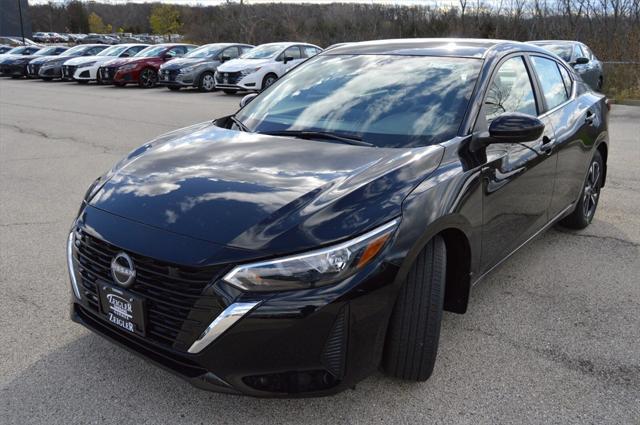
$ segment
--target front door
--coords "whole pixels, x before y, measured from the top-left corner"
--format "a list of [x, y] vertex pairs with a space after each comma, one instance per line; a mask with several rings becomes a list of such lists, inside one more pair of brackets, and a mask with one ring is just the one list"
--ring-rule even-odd
[[[545, 127], [542, 137], [532, 142], [491, 144], [486, 149], [487, 162], [482, 170], [483, 182], [483, 215], [482, 264], [483, 270], [487, 270], [504, 258], [546, 224], [554, 184], [556, 168], [556, 156], [550, 154], [549, 146], [554, 143], [554, 131], [549, 121], [542, 117]], [[494, 74], [485, 98], [482, 114], [487, 126], [496, 117], [504, 113], [517, 112], [538, 116], [543, 104], [536, 99], [532, 81], [525, 59], [521, 56], [514, 56], [502, 62]]]

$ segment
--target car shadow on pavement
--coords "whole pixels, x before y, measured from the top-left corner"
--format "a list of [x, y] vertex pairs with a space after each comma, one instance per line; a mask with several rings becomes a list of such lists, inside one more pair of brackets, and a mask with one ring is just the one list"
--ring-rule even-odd
[[[336, 396], [311, 399], [260, 399], [234, 395], [213, 393], [197, 389], [173, 375], [116, 346], [96, 335], [88, 333], [59, 348], [32, 365], [14, 379], [3, 386], [0, 407], [6, 423], [166, 423], [168, 417], [176, 420], [172, 423], [191, 423], [204, 421], [220, 423], [299, 423], [300, 417], [333, 418], [344, 421], [359, 411], [367, 410], [372, 402], [384, 404], [385, 395], [376, 393], [382, 382], [389, 392], [408, 390], [418, 385], [399, 382], [377, 375], [367, 379], [357, 391], [348, 390]], [[335, 410], [337, 405], [344, 405], [344, 409]]]

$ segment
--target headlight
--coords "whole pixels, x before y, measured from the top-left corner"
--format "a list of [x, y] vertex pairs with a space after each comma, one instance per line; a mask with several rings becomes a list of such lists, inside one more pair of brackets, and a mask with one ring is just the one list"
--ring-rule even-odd
[[82, 68], [87, 67], [94, 65], [95, 65], [96, 61], [90, 61], [92, 62], [87, 62], [77, 65], [78, 68]]
[[241, 75], [244, 76], [254, 73], [261, 69], [261, 67], [256, 67], [258, 68], [247, 69], [243, 69], [245, 70], [240, 71]]
[[303, 254], [295, 255], [274, 260], [242, 265], [234, 268], [223, 278], [226, 282], [242, 290], [249, 291], [276, 291], [296, 289], [304, 289], [336, 283], [354, 274], [368, 264], [380, 253], [390, 240], [399, 223], [399, 218], [351, 240], [334, 246], [317, 250]]
[[137, 64], [128, 64], [126, 65], [120, 66], [118, 70], [124, 72], [126, 72], [134, 70], [137, 66]]
[[188, 67], [180, 68], [178, 72], [182, 74], [189, 73], [195, 70], [196, 66], [186, 66]]

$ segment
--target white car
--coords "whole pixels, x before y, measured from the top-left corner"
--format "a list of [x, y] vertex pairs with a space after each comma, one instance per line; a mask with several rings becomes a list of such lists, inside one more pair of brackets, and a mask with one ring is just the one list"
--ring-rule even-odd
[[224, 63], [218, 67], [215, 77], [216, 87], [228, 94], [233, 94], [240, 90], [260, 91], [272, 84], [286, 72], [309, 58], [315, 56], [323, 50], [319, 47], [311, 44], [287, 42], [262, 44], [237, 58]]
[[68, 60], [63, 64], [62, 69], [63, 77], [77, 81], [79, 83], [86, 83], [90, 81], [96, 81], [99, 67], [106, 62], [115, 58], [119, 58], [132, 57], [140, 51], [150, 46], [148, 44], [138, 43], [120, 44], [109, 47], [94, 56], [86, 56], [76, 57]]

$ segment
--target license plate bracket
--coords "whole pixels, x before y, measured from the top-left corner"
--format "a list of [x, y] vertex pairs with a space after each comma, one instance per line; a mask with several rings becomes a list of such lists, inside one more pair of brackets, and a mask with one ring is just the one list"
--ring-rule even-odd
[[146, 311], [145, 300], [124, 290], [105, 283], [98, 283], [100, 303], [100, 311], [104, 318], [115, 326], [128, 332], [144, 336], [146, 328]]

